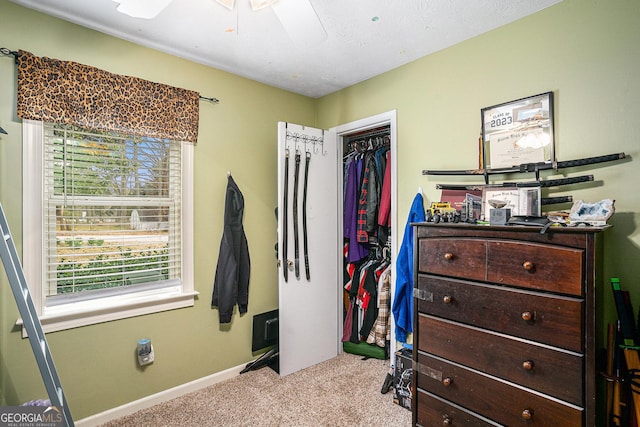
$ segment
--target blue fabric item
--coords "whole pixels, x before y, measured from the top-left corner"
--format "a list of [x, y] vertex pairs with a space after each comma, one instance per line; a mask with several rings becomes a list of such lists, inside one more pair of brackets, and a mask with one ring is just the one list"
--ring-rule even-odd
[[412, 222], [425, 222], [425, 213], [422, 194], [418, 193], [415, 197], [412, 204], [407, 221], [401, 246], [396, 262], [396, 284], [392, 310], [395, 321], [395, 328], [396, 340], [401, 342], [406, 343], [407, 335], [413, 331], [413, 231], [411, 224]]

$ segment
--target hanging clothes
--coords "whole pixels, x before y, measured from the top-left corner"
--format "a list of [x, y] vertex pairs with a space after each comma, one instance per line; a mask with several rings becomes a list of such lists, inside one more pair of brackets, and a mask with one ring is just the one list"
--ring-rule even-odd
[[357, 222], [358, 214], [359, 172], [361, 165], [362, 158], [354, 158], [347, 166], [348, 171], [344, 199], [344, 206], [343, 235], [349, 242], [348, 262], [355, 262], [368, 256], [369, 250], [368, 243], [363, 243], [358, 241], [357, 236], [358, 229]]
[[380, 276], [378, 283], [378, 298], [377, 302], [378, 308], [378, 316], [373, 327], [370, 332], [367, 341], [370, 344], [375, 344], [380, 347], [385, 347], [387, 342], [390, 340], [390, 307], [391, 297], [390, 293], [391, 275], [391, 268], [386, 268]]
[[357, 229], [357, 236], [358, 242], [368, 242], [370, 235], [375, 234], [376, 229], [380, 190], [375, 154], [372, 152], [367, 152], [364, 159], [365, 168], [361, 185], [358, 208]]
[[391, 152], [387, 150], [385, 159], [386, 159], [383, 178], [380, 201], [380, 207], [378, 215], [378, 224], [381, 226], [390, 226], [391, 197]]
[[[344, 159], [344, 172], [345, 181], [344, 190], [343, 235], [350, 243], [348, 262], [354, 262], [367, 257], [372, 243], [385, 244], [389, 236], [390, 189], [391, 189], [390, 169], [388, 137], [384, 138], [371, 138], [353, 143], [355, 151], [346, 155]], [[379, 218], [383, 202], [385, 207], [385, 223], [380, 223]], [[386, 176], [386, 191], [384, 203], [382, 194]]]
[[378, 240], [381, 242], [387, 242], [390, 236], [391, 218], [391, 152], [386, 150], [380, 160], [384, 159], [383, 163], [384, 171], [381, 176], [383, 177], [381, 186], [378, 219]]
[[[390, 265], [387, 260], [373, 259], [369, 259], [359, 264], [353, 271], [353, 274], [347, 282], [345, 289], [348, 293], [350, 302], [347, 311], [347, 315], [352, 317], [345, 321], [345, 328], [343, 332], [343, 341], [349, 341], [354, 343], [358, 343], [367, 339], [375, 325], [379, 317], [380, 305], [380, 299], [378, 295], [379, 283], [380, 277], [389, 269]], [[389, 312], [389, 307], [385, 307], [385, 311]], [[350, 330], [347, 330], [347, 322], [350, 326]]]
[[[342, 339], [345, 351], [363, 355], [370, 357], [372, 350], [379, 355], [373, 357], [388, 358], [390, 337], [389, 320], [391, 310], [390, 281], [384, 287], [382, 277], [390, 278], [390, 256], [381, 249], [390, 243], [390, 223], [389, 219], [391, 179], [389, 156], [389, 138], [375, 138], [353, 140], [347, 147], [353, 151], [345, 154], [343, 175], [345, 180], [343, 197], [345, 250], [344, 255], [344, 325]], [[385, 213], [384, 223], [380, 223], [380, 210], [383, 203], [382, 190], [385, 185], [389, 193], [386, 201], [389, 211]]]
[[250, 258], [247, 241], [243, 226], [244, 198], [239, 188], [231, 176], [229, 174], [226, 192], [223, 235], [221, 240], [212, 296], [212, 307], [218, 307], [219, 313], [219, 320], [221, 324], [230, 323], [234, 307], [237, 304], [240, 315], [246, 313], [248, 306], [248, 292], [250, 273]]
[[401, 342], [406, 343], [408, 334], [413, 332], [413, 315], [413, 228], [410, 223], [425, 221], [425, 213], [422, 193], [418, 193], [414, 199], [409, 214], [404, 233], [402, 242], [398, 256], [396, 260], [396, 285], [392, 311], [394, 316], [396, 326], [395, 328], [396, 340]]

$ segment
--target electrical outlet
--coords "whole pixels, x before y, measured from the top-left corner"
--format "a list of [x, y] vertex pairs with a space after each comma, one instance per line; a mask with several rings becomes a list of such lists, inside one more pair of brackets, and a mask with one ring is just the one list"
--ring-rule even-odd
[[145, 338], [138, 341], [137, 346], [137, 354], [138, 362], [140, 366], [144, 366], [153, 363], [155, 358], [154, 353], [153, 345], [151, 344], [150, 340]]

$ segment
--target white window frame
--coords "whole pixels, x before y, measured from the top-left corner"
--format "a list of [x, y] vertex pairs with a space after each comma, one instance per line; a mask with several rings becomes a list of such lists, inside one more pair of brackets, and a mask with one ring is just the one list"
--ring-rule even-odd
[[[69, 303], [48, 307], [46, 305], [42, 287], [45, 262], [43, 206], [44, 188], [43, 170], [44, 126], [41, 121], [23, 120], [23, 266], [26, 280], [38, 315], [45, 333], [164, 311], [193, 306], [198, 292], [194, 291], [193, 216], [193, 164], [194, 144], [182, 142], [182, 240], [181, 280], [179, 285]], [[22, 326], [22, 320], [18, 319], [17, 324]]]

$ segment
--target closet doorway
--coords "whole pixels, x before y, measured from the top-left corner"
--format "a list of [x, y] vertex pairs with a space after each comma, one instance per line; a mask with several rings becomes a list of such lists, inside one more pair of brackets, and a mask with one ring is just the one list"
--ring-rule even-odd
[[[398, 247], [397, 198], [397, 136], [396, 109], [391, 111], [352, 122], [330, 129], [336, 133], [337, 143], [342, 154], [341, 167], [344, 159], [344, 154], [352, 150], [347, 145], [365, 140], [370, 145], [364, 150], [372, 148], [369, 141], [378, 139], [378, 135], [388, 136], [388, 140], [383, 143], [388, 144], [390, 171], [390, 182], [391, 204], [389, 216], [389, 225], [388, 229], [389, 235], [377, 242], [379, 252], [385, 246], [389, 248], [391, 279], [391, 287], [390, 291], [391, 299], [389, 308], [390, 328], [391, 336], [389, 344], [389, 354], [391, 359], [396, 350], [395, 339], [395, 327], [391, 310], [395, 288], [395, 273], [396, 251]], [[339, 238], [338, 243], [340, 247], [341, 255], [343, 255], [344, 236], [343, 197], [340, 197], [338, 210], [339, 214]], [[339, 291], [340, 325], [339, 339], [343, 338], [343, 314], [342, 310], [344, 303], [342, 291]], [[345, 283], [344, 255], [340, 263], [339, 283]], [[343, 190], [345, 174], [341, 172], [339, 188]], [[343, 351], [341, 341], [339, 353]], [[371, 250], [375, 249], [371, 245]]]
[[[376, 128], [389, 127], [391, 162], [391, 263], [394, 270], [397, 242], [397, 209], [396, 205], [397, 147], [396, 110], [324, 130], [282, 122], [278, 123], [278, 258], [279, 290], [279, 372], [284, 376], [334, 357], [342, 352], [343, 312], [343, 188], [344, 184], [343, 169], [344, 144], [352, 135]], [[394, 353], [395, 339], [392, 335], [390, 355]], [[305, 273], [308, 264], [309, 276]]]

